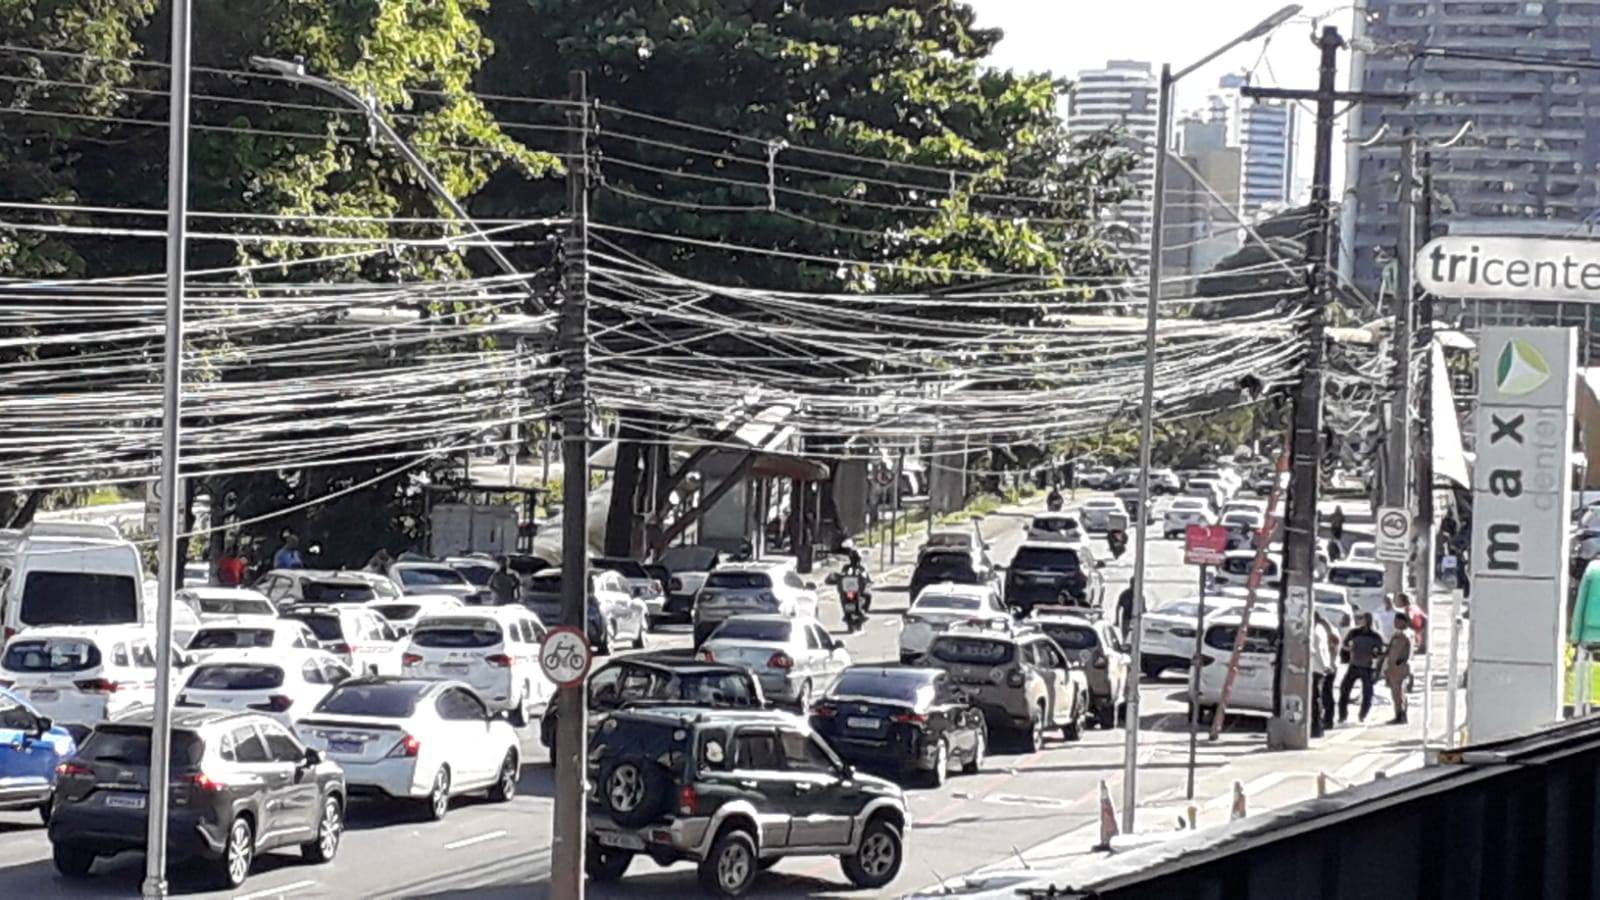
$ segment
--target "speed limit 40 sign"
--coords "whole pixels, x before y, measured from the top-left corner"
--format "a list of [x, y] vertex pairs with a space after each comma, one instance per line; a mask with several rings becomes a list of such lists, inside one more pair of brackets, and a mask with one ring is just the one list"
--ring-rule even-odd
[[571, 687], [581, 683], [588, 671], [592, 661], [589, 643], [586, 636], [578, 629], [570, 626], [559, 626], [549, 630], [540, 648], [540, 662], [542, 670], [549, 679], [560, 687]]

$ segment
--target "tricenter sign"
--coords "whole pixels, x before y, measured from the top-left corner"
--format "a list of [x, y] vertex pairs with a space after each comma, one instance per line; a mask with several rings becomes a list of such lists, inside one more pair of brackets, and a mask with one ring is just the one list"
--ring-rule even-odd
[[1477, 454], [1474, 470], [1472, 620], [1467, 714], [1474, 743], [1526, 732], [1558, 718], [1562, 702], [1567, 584], [1567, 526], [1570, 518], [1569, 459], [1574, 402], [1575, 339], [1572, 328], [1484, 328], [1480, 340]]
[[1219, 565], [1224, 561], [1227, 548], [1228, 532], [1225, 526], [1207, 526], [1190, 524], [1185, 529], [1185, 563], [1192, 565]]
[[1422, 248], [1414, 264], [1418, 283], [1434, 296], [1458, 299], [1507, 299], [1594, 302], [1600, 294], [1600, 242], [1460, 235], [1436, 239]]

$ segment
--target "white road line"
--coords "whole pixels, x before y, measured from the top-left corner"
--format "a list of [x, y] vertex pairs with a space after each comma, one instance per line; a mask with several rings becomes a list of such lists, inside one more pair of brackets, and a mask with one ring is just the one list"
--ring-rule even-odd
[[312, 880], [303, 880], [289, 884], [235, 896], [232, 900], [259, 900], [259, 898], [280, 897], [287, 896], [289, 893], [314, 886], [319, 882]]
[[504, 837], [508, 833], [504, 830], [497, 830], [447, 843], [443, 846], [448, 850], [453, 850]]

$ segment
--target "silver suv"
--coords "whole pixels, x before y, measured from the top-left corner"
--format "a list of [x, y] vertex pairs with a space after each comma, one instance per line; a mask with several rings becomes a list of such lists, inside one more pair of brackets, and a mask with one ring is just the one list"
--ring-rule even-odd
[[1067, 741], [1080, 740], [1090, 708], [1089, 686], [1082, 665], [1069, 658], [1049, 636], [1028, 626], [1008, 635], [963, 626], [935, 638], [921, 664], [946, 670], [954, 684], [970, 703], [983, 711], [991, 731], [1004, 731], [1020, 736], [1029, 752], [1041, 748], [1046, 730], [1058, 726]]
[[780, 561], [725, 564], [709, 574], [696, 600], [693, 611], [693, 643], [697, 648], [721, 622], [734, 615], [747, 614], [774, 614], [789, 617], [817, 617], [819, 602], [815, 583], [804, 580], [796, 571], [792, 563]]

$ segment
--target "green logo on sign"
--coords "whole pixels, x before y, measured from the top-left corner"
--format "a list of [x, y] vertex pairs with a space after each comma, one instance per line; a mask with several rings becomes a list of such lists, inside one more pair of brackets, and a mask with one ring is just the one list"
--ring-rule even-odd
[[1550, 377], [1549, 365], [1537, 349], [1525, 340], [1513, 337], [1505, 345], [1498, 358], [1496, 372], [1496, 386], [1503, 393], [1515, 396], [1526, 395], [1543, 385]]

